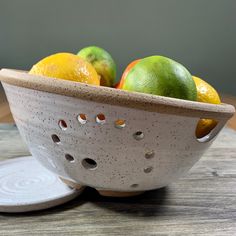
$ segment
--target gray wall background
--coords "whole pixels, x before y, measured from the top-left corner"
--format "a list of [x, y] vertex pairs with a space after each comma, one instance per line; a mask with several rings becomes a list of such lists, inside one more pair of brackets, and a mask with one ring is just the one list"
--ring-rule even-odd
[[127, 64], [134, 59], [152, 55], [164, 55], [174, 59], [185, 65], [193, 75], [197, 75], [208, 81], [222, 92], [236, 95], [236, 85], [235, 81], [236, 71], [236, 0], [230, 0], [134, 0], [83, 0], [53, 0], [49, 1], [43, 0], [0, 0], [0, 67], [28, 69], [41, 58], [53, 53], [62, 51], [77, 52], [80, 48], [90, 45], [97, 45], [106, 49], [112, 54], [118, 66], [118, 74], [120, 75]]

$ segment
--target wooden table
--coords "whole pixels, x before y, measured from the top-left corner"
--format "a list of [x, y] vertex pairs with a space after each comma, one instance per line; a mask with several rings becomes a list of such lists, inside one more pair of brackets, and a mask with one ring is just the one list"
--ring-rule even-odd
[[[57, 207], [43, 211], [20, 214], [12, 214], [0, 213], [0, 235], [4, 236], [15, 235], [23, 236], [42, 235], [91, 235], [95, 236], [106, 235], [174, 235], [186, 236], [193, 235], [231, 236], [236, 235], [236, 132], [230, 129], [224, 129], [207, 153], [201, 159], [190, 171], [187, 175], [169, 186], [158, 190], [147, 192], [140, 196], [128, 199], [112, 199], [99, 196], [93, 189], [87, 189], [83, 194], [73, 201]], [[0, 125], [0, 160], [26, 155], [29, 155], [26, 147], [23, 143], [15, 127]]]

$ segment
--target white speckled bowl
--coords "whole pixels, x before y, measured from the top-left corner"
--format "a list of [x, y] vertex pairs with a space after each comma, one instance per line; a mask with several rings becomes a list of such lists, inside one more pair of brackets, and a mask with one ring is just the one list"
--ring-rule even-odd
[[[207, 104], [145, 94], [128, 92], [104, 87], [99, 87], [68, 81], [29, 75], [25, 72], [3, 69], [0, 73], [0, 78], [4, 88], [16, 123], [33, 156], [39, 160], [46, 168], [57, 174], [66, 182], [75, 186], [79, 185], [95, 187], [102, 195], [119, 195], [119, 193], [131, 195], [141, 191], [156, 189], [167, 185], [188, 171], [201, 156], [211, 144], [213, 140], [235, 111], [233, 106], [225, 104], [219, 105]], [[212, 132], [201, 140], [197, 140], [195, 136], [196, 125], [200, 118], [213, 118], [218, 120], [218, 124]], [[125, 121], [123, 125], [117, 126], [116, 121], [121, 124]], [[95, 118], [99, 114], [104, 114], [99, 116], [100, 120]], [[83, 114], [79, 120], [78, 114]]]

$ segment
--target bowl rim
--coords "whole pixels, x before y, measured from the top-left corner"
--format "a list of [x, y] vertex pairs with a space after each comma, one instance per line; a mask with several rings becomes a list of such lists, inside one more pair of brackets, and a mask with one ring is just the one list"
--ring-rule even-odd
[[26, 71], [10, 69], [4, 69], [6, 68], [0, 70], [0, 81], [12, 85], [40, 91], [62, 95], [100, 103], [121, 106], [153, 112], [165, 113], [186, 116], [204, 118], [214, 118], [219, 119], [232, 117], [235, 111], [234, 106], [227, 104], [212, 104], [199, 102], [167, 97], [142, 93], [137, 92], [133, 92], [107, 87], [91, 85], [78, 82], [71, 81], [36, 75], [31, 75]]

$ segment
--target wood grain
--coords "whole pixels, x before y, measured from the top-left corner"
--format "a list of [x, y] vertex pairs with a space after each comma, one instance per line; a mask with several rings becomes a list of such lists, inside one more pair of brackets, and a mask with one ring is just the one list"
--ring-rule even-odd
[[[8, 236], [13, 235], [23, 236], [40, 235], [90, 235], [94, 236], [109, 235], [113, 236], [118, 235], [157, 235], [161, 236], [168, 235], [190, 236], [188, 235], [231, 236], [236, 235], [236, 136], [236, 132], [228, 129], [224, 129], [209, 150], [195, 166], [190, 171], [187, 175], [166, 188], [148, 192], [142, 195], [136, 197], [125, 199], [114, 199], [99, 196], [95, 190], [91, 189], [86, 189], [84, 193], [76, 199], [68, 203], [61, 206], [46, 210], [37, 212], [20, 214], [8, 214], [0, 213], [0, 235]], [[27, 155], [28, 152], [15, 128], [10, 127], [0, 127], [0, 158], [1, 160], [15, 156]]]

